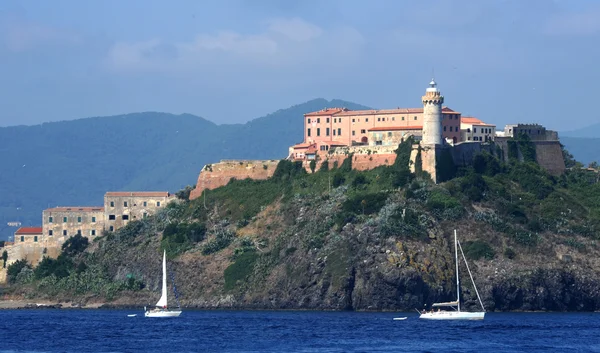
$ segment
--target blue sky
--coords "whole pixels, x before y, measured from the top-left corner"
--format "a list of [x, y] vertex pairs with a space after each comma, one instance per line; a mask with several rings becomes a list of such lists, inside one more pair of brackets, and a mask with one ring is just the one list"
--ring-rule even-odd
[[145, 111], [197, 114], [218, 123], [239, 123], [315, 98], [338, 98], [378, 108], [416, 107], [433, 71], [449, 107], [501, 126], [507, 123], [536, 121], [558, 130], [570, 130], [600, 122], [595, 102], [600, 78], [600, 1], [556, 0], [409, 1], [391, 0], [232, 0], [198, 1], [118, 0], [88, 1], [74, 0], [30, 1], [4, 0], [0, 5], [0, 126], [16, 125]]

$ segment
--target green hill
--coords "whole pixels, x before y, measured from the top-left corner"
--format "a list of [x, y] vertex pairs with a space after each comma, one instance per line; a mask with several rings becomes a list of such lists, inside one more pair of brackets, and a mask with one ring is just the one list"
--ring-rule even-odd
[[586, 165], [590, 163], [595, 161], [600, 163], [600, 138], [591, 138], [569, 137], [564, 137], [560, 137], [561, 142], [570, 153], [574, 156], [576, 160]]
[[[102, 303], [140, 307], [156, 301], [159, 295], [162, 249], [166, 250], [182, 306], [203, 308], [318, 309], [327, 310], [409, 310], [456, 298], [452, 233], [455, 228], [487, 311], [535, 310], [548, 311], [596, 311], [600, 309], [599, 250], [597, 243], [600, 238], [600, 185], [597, 172], [574, 169], [559, 177], [551, 176], [535, 163], [504, 162], [486, 153], [476, 156], [472, 167], [458, 170], [451, 180], [434, 186], [425, 173], [410, 174], [409, 163], [412, 141], [406, 141], [399, 146], [394, 164], [365, 171], [352, 170], [352, 155], [339, 166], [308, 173], [297, 163], [282, 160], [270, 180], [234, 180], [227, 185], [207, 192], [207, 197], [171, 203], [154, 216], [132, 222], [115, 233], [106, 233], [88, 246], [86, 238], [76, 236], [66, 243], [65, 252], [56, 260], [46, 259], [34, 270], [20, 262], [8, 267], [8, 278], [11, 285], [2, 290], [13, 298], [62, 301], [75, 304]], [[475, 292], [463, 266], [461, 299], [463, 309], [479, 309]]]
[[7, 222], [18, 221], [25, 225], [40, 225], [42, 209], [59, 205], [102, 205], [104, 193], [109, 190], [161, 190], [176, 191], [187, 185], [193, 185], [202, 166], [221, 159], [249, 158], [258, 159], [284, 158], [289, 146], [302, 140], [302, 114], [328, 107], [345, 106], [351, 109], [365, 109], [366, 107], [338, 100], [315, 99], [268, 115], [245, 124], [218, 125], [199, 117], [187, 114], [178, 115], [150, 112], [48, 123], [32, 126], [0, 127], [0, 237], [5, 239], [16, 230], [7, 226]]

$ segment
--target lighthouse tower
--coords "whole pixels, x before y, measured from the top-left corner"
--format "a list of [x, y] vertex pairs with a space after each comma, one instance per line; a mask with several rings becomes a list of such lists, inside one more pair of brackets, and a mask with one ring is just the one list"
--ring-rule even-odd
[[444, 99], [437, 87], [436, 82], [432, 79], [428, 87], [424, 96], [422, 96], [422, 102], [424, 107], [423, 114], [423, 130], [422, 143], [425, 145], [443, 145], [442, 128], [442, 106]]

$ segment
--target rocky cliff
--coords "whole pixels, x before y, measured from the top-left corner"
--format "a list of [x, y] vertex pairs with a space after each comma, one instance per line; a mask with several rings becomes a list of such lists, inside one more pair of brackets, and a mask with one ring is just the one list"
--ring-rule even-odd
[[[452, 233], [456, 229], [479, 291], [487, 310], [600, 310], [600, 251], [595, 244], [600, 237], [599, 207], [600, 186], [578, 170], [557, 179], [531, 163], [504, 165], [491, 156], [479, 156], [473, 168], [438, 186], [427, 181], [427, 175], [407, 173], [406, 158], [399, 152], [395, 165], [357, 172], [347, 160], [335, 170], [322, 170], [310, 175], [302, 166], [283, 161], [268, 181], [237, 180], [210, 192], [206, 200], [182, 201], [172, 204], [158, 215], [132, 223], [117, 233], [105, 235], [73, 258], [75, 265], [65, 274], [23, 275], [11, 289], [14, 295], [82, 301], [108, 301], [115, 305], [146, 305], [159, 299], [161, 250], [167, 250], [181, 304], [188, 307], [211, 308], [409, 310], [456, 298]], [[467, 307], [476, 306], [477, 300], [465, 268], [461, 267], [463, 295]]]

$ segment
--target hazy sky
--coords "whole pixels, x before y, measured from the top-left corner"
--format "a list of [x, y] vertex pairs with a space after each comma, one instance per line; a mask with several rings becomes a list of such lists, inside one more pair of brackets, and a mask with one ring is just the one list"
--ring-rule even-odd
[[73, 0], [31, 1], [1, 0], [0, 5], [0, 126], [147, 111], [196, 114], [218, 123], [243, 122], [317, 97], [343, 99], [378, 108], [417, 107], [433, 71], [449, 107], [503, 127], [505, 123], [539, 121], [553, 129], [568, 130], [600, 122], [597, 106], [600, 56], [600, 1], [568, 0], [474, 0], [470, 1], [332, 0], [136, 0]]

